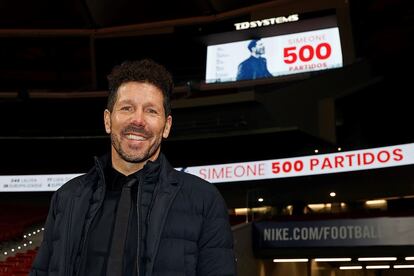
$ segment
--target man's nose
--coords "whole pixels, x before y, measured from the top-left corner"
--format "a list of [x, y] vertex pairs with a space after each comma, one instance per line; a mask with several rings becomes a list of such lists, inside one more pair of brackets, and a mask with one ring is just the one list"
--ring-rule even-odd
[[132, 123], [134, 123], [136, 125], [145, 125], [145, 118], [143, 110], [139, 109], [136, 109], [132, 116]]

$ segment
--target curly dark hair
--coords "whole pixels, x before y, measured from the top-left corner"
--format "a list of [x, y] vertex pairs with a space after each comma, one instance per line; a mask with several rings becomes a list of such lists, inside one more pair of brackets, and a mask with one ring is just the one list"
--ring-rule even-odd
[[164, 97], [164, 104], [165, 116], [171, 115], [171, 105], [170, 100], [172, 91], [174, 86], [171, 74], [167, 71], [165, 67], [149, 59], [142, 59], [144, 60], [130, 61], [126, 61], [119, 65], [113, 68], [112, 72], [107, 77], [109, 85], [109, 94], [107, 102], [107, 108], [111, 113], [117, 98], [117, 91], [121, 85], [127, 82], [133, 81], [147, 83], [154, 85], [162, 91]]

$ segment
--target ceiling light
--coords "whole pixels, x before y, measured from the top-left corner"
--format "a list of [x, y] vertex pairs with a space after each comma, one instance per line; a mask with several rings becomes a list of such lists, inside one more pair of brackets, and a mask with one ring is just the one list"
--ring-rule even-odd
[[342, 270], [358, 270], [362, 269], [362, 266], [340, 266], [339, 269]]
[[414, 265], [394, 265], [393, 268], [396, 269], [401, 269], [414, 268]]
[[248, 208], [235, 208], [235, 214], [238, 215], [246, 215], [249, 210]]
[[411, 257], [405, 257], [406, 262], [407, 261], [414, 260], [414, 257], [410, 256]]
[[334, 192], [330, 192], [330, 194], [328, 194], [332, 197], [335, 197], [336, 195], [336, 193]]
[[383, 200], [369, 200], [364, 203], [367, 205], [384, 205], [388, 202], [387, 201], [382, 199]]
[[302, 258], [304, 259], [273, 259], [273, 262], [278, 263], [294, 262], [307, 262], [310, 260], [306, 258]]
[[351, 261], [351, 258], [317, 258], [316, 257], [315, 262], [347, 262]]
[[366, 266], [366, 269], [389, 269], [390, 267], [390, 265], [374, 265], [370, 266]]
[[395, 261], [398, 259], [395, 257], [362, 257], [357, 259], [359, 260], [357, 261]]
[[318, 210], [326, 208], [331, 208], [332, 205], [329, 203], [325, 204], [321, 203], [323, 204], [308, 204], [308, 206], [309, 208], [317, 211]]
[[265, 206], [263, 207], [245, 208], [236, 208], [234, 209], [234, 213], [237, 215], [245, 215], [249, 212], [254, 212], [263, 213], [270, 212], [268, 211], [272, 208], [271, 207], [267, 207]]
[[265, 200], [262, 198], [258, 198], [258, 202], [263, 202]]

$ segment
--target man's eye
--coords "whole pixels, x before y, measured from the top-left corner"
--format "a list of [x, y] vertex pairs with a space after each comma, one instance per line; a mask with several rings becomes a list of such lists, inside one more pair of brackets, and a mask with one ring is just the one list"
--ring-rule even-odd
[[133, 109], [132, 108], [131, 106], [125, 106], [121, 107], [121, 110], [125, 111], [129, 111]]
[[158, 112], [154, 109], [148, 109], [148, 112], [153, 114], [157, 114]]

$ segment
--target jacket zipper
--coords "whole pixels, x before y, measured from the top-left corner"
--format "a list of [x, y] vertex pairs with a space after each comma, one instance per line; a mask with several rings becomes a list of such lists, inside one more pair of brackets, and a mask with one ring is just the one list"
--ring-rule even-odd
[[141, 263], [140, 260], [140, 250], [141, 238], [141, 234], [140, 211], [141, 193], [143, 181], [144, 171], [143, 174], [140, 176], [137, 189], [137, 200], [136, 204], [137, 212], [137, 276], [140, 276]]
[[74, 200], [73, 197], [70, 201], [69, 210], [69, 218], [68, 218], [66, 230], [67, 230], [66, 239], [66, 258], [65, 263], [66, 261], [66, 266], [65, 275], [71, 276], [70, 275], [70, 267], [71, 269], [70, 263], [70, 259], [71, 259], [69, 254], [70, 252], [70, 248], [69, 239], [71, 228], [71, 224], [73, 209], [72, 211], [73, 207]]

